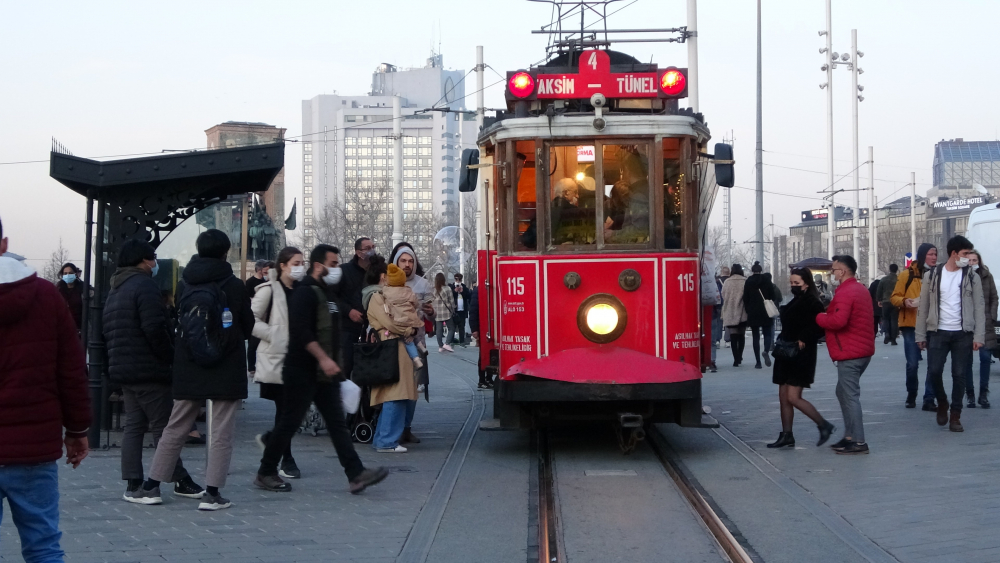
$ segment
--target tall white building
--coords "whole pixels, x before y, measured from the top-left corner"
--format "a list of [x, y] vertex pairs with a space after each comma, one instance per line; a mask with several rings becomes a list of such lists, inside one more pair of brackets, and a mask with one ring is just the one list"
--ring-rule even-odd
[[[308, 240], [327, 205], [347, 206], [349, 211], [355, 197], [345, 197], [345, 190], [382, 190], [388, 184], [388, 197], [392, 194], [393, 144], [392, 97], [398, 94], [402, 103], [404, 236], [415, 236], [406, 227], [416, 223], [458, 225], [458, 174], [462, 145], [474, 147], [477, 132], [474, 117], [438, 111], [422, 111], [431, 108], [448, 108], [456, 110], [464, 107], [466, 72], [459, 70], [444, 70], [442, 55], [432, 55], [423, 68], [403, 69], [381, 63], [373, 74], [371, 90], [367, 95], [321, 95], [302, 101], [303, 123], [303, 233]], [[390, 210], [383, 218], [391, 225], [392, 218]]]

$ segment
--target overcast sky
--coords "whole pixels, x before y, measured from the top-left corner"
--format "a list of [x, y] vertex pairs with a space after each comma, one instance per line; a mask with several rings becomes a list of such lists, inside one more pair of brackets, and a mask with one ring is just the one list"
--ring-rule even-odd
[[[468, 71], [475, 65], [475, 45], [484, 44], [486, 63], [499, 72], [525, 67], [543, 58], [545, 39], [529, 32], [549, 22], [550, 7], [521, 0], [476, 1], [242, 2], [7, 2], [0, 23], [0, 214], [13, 251], [27, 256], [39, 268], [61, 239], [74, 260], [83, 260], [85, 200], [49, 178], [47, 159], [52, 135], [79, 156], [92, 157], [205, 147], [204, 129], [225, 121], [261, 121], [287, 128], [289, 138], [301, 134], [301, 101], [323, 93], [363, 94], [370, 89], [371, 72], [380, 62], [419, 67], [439, 40], [446, 67]], [[875, 147], [876, 192], [880, 201], [905, 195], [910, 171], [917, 172], [918, 194], [930, 188], [934, 143], [942, 139], [995, 140], [1000, 122], [996, 100], [1000, 79], [994, 58], [1000, 1], [833, 1], [834, 51], [850, 51], [850, 29], [858, 28], [865, 101], [860, 106], [861, 162], [870, 144]], [[823, 0], [765, 0], [763, 21], [764, 159], [765, 214], [782, 230], [798, 222], [798, 212], [821, 205], [817, 192], [826, 186], [825, 117], [820, 29], [826, 27]], [[701, 106], [715, 139], [735, 135], [738, 189], [733, 190], [735, 239], [750, 240], [754, 229], [755, 62], [755, 3], [750, 0], [701, 0], [699, 16]], [[620, 0], [623, 10], [610, 19], [611, 28], [674, 27], [686, 24], [684, 0]], [[850, 74], [840, 67], [834, 73], [837, 173], [851, 171]], [[686, 46], [663, 44], [623, 44], [616, 48], [663, 66], [687, 64]], [[301, 196], [300, 146], [289, 142], [286, 155], [286, 202]], [[503, 106], [502, 84], [486, 90], [487, 107]], [[473, 77], [469, 77], [467, 107], [475, 106]], [[711, 223], [723, 221], [720, 195]], [[486, 84], [497, 82], [497, 74], [487, 70]], [[848, 177], [837, 186], [850, 188]]]

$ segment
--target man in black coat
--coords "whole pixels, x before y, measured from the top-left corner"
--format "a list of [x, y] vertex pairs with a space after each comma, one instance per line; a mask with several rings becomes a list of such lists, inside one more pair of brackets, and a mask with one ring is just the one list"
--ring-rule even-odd
[[453, 293], [453, 300], [456, 305], [455, 312], [453, 316], [453, 320], [457, 335], [457, 343], [465, 348], [466, 344], [466, 325], [472, 292], [468, 287], [463, 284], [464, 276], [459, 272], [454, 275], [454, 283], [449, 285]]
[[254, 483], [257, 487], [274, 492], [288, 492], [293, 487], [279, 476], [278, 465], [292, 438], [298, 430], [310, 404], [314, 403], [327, 425], [328, 432], [349, 481], [349, 491], [354, 495], [384, 479], [389, 472], [384, 468], [366, 469], [354, 448], [350, 432], [347, 427], [340, 396], [340, 383], [346, 377], [335, 361], [335, 343], [340, 339], [330, 314], [332, 304], [326, 301], [328, 286], [337, 283], [335, 269], [339, 261], [339, 252], [335, 247], [320, 244], [309, 255], [309, 275], [296, 283], [288, 303], [289, 327], [288, 347], [282, 372], [283, 409], [273, 431], [268, 435], [263, 456]]
[[338, 307], [341, 320], [341, 330], [340, 334], [344, 376], [349, 378], [353, 368], [353, 343], [358, 342], [360, 338], [366, 313], [361, 300], [362, 291], [365, 286], [364, 278], [369, 266], [369, 261], [375, 254], [375, 244], [370, 238], [361, 237], [354, 243], [355, 255], [351, 260], [341, 266], [342, 276], [336, 290], [339, 297]]
[[[206, 474], [206, 492], [199, 510], [217, 510], [227, 508], [232, 504], [218, 492], [225, 484], [232, 454], [236, 411], [248, 394], [246, 371], [245, 341], [252, 331], [254, 320], [246, 285], [233, 275], [233, 268], [226, 259], [231, 243], [223, 231], [211, 229], [200, 234], [196, 242], [198, 255], [191, 260], [183, 272], [185, 288], [179, 304], [180, 329], [176, 343], [173, 374], [173, 408], [170, 420], [157, 447], [149, 477], [139, 493], [149, 504], [160, 504], [159, 483], [171, 479], [171, 468], [176, 461], [203, 402], [209, 399], [213, 424]], [[201, 338], [218, 336], [219, 358], [210, 365], [197, 361], [193, 351], [192, 319], [204, 319], [205, 331]], [[213, 292], [221, 302], [205, 309], [187, 307], [195, 292]]]
[[[154, 445], [158, 443], [169, 419], [173, 403], [171, 394], [172, 366], [174, 348], [167, 312], [162, 303], [160, 291], [152, 276], [158, 268], [155, 251], [147, 241], [129, 240], [124, 243], [118, 258], [118, 267], [111, 279], [111, 287], [103, 313], [103, 333], [107, 348], [110, 380], [121, 385], [126, 419], [121, 448], [121, 477], [128, 482], [123, 498], [129, 502], [144, 504], [142, 498], [135, 496], [144, 481], [142, 454], [144, 434], [148, 428], [153, 437]], [[193, 482], [179, 457], [173, 469], [174, 494], [190, 498], [201, 498], [204, 490]]]

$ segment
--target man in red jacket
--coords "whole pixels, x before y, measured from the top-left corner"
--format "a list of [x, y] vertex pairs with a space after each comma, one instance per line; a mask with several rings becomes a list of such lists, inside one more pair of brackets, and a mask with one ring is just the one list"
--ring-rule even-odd
[[820, 313], [816, 319], [817, 324], [826, 331], [826, 343], [831, 359], [837, 364], [838, 376], [836, 394], [842, 410], [845, 427], [844, 439], [831, 446], [837, 453], [849, 455], [870, 453], [865, 441], [860, 396], [860, 379], [875, 352], [872, 299], [867, 288], [856, 279], [857, 264], [854, 258], [848, 255], [833, 256], [832, 272], [835, 282], [838, 286], [835, 294], [825, 313]]
[[2, 255], [8, 251], [0, 222], [0, 503], [6, 498], [21, 539], [22, 556], [26, 562], [64, 560], [60, 545], [57, 460], [61, 458], [64, 442], [67, 450], [67, 462], [77, 467], [89, 452], [87, 433], [91, 419], [84, 355], [71, 313], [54, 285], [38, 277], [34, 271], [17, 260]]

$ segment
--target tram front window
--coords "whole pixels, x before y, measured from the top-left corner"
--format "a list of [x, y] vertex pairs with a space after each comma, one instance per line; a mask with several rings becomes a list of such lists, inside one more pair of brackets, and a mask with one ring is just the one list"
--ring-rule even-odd
[[644, 244], [650, 241], [650, 215], [649, 160], [645, 145], [605, 145], [603, 149], [604, 219], [603, 223], [605, 244]]
[[596, 208], [595, 148], [591, 146], [558, 146], [550, 147], [549, 156], [550, 241], [552, 246], [575, 245], [596, 245], [597, 233], [595, 221]]
[[533, 141], [517, 141], [516, 146], [515, 170], [516, 196], [516, 204], [515, 247], [517, 251], [534, 251], [537, 247], [537, 235], [536, 226], [537, 214], [535, 153]]
[[664, 249], [682, 249], [682, 198], [685, 182], [685, 178], [681, 170], [680, 138], [663, 138], [663, 176]]

